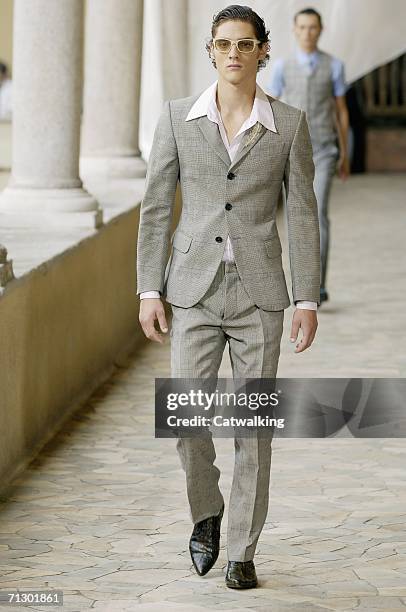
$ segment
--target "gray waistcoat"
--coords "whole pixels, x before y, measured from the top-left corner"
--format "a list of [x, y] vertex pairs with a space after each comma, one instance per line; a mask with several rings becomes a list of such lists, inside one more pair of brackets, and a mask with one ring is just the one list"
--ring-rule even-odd
[[323, 146], [335, 142], [336, 134], [334, 119], [334, 103], [333, 84], [331, 74], [331, 68], [332, 56], [324, 52], [320, 52], [318, 64], [311, 74], [307, 74], [306, 68], [298, 63], [295, 57], [289, 59], [285, 62], [283, 75], [285, 84], [281, 100], [306, 112], [313, 147]]

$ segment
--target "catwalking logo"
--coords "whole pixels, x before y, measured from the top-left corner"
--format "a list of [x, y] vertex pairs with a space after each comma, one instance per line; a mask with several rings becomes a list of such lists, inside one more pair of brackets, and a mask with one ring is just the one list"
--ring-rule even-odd
[[213, 417], [205, 417], [200, 415], [196, 415], [190, 418], [186, 417], [176, 417], [176, 415], [170, 415], [167, 419], [167, 424], [171, 427], [207, 427], [211, 425], [218, 427], [272, 427], [283, 428], [285, 424], [285, 419], [281, 418], [263, 417], [259, 415], [255, 415], [251, 417], [237, 417], [233, 416], [229, 417], [225, 417], [222, 415], [217, 415]]

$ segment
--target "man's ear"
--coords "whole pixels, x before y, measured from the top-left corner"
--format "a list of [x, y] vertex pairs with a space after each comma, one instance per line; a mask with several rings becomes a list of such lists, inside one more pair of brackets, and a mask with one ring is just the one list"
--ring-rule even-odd
[[270, 45], [268, 41], [267, 43], [263, 43], [261, 46], [260, 51], [261, 58], [263, 59], [267, 56], [266, 55], [270, 50]]

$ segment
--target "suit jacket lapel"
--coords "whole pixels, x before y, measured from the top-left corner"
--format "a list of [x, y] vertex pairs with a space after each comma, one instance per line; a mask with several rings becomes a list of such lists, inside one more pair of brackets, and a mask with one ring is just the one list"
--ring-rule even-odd
[[212, 147], [217, 154], [223, 161], [229, 168], [231, 161], [228, 152], [224, 144], [218, 129], [218, 125], [212, 121], [205, 116], [201, 116], [197, 121], [198, 125], [207, 141]]
[[258, 122], [245, 134], [243, 139], [232, 162], [220, 134], [219, 129], [217, 124], [210, 120], [205, 115], [197, 119], [197, 123], [205, 138], [217, 154], [227, 166], [229, 171], [242, 159], [246, 156], [253, 146], [257, 143], [267, 130], [262, 124]]
[[229, 168], [229, 171], [242, 159], [246, 156], [251, 149], [260, 139], [264, 135], [267, 130], [263, 125], [257, 122], [244, 136], [235, 156]]

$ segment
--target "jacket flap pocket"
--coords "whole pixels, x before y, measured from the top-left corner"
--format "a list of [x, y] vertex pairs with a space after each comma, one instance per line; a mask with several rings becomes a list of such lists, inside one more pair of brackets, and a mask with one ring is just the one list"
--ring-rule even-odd
[[177, 230], [173, 237], [173, 246], [178, 250], [185, 253], [189, 250], [193, 237], [187, 234], [180, 230]]
[[282, 250], [281, 245], [278, 239], [279, 238], [273, 238], [265, 241], [265, 245], [268, 257], [273, 258], [273, 257], [277, 257], [281, 254]]

